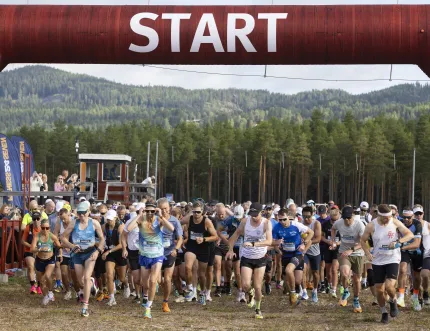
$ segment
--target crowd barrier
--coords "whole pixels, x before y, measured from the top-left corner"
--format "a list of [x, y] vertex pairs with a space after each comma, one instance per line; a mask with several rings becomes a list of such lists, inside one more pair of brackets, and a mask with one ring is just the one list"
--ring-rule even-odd
[[12, 221], [7, 219], [1, 219], [0, 222], [0, 274], [4, 274], [8, 269], [19, 268], [23, 268], [23, 246], [21, 242], [21, 237], [22, 233], [20, 230], [21, 223], [21, 219]]

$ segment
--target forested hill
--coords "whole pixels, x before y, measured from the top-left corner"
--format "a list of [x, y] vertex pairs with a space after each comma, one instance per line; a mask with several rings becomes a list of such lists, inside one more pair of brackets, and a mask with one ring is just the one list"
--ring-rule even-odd
[[430, 110], [430, 85], [406, 84], [362, 95], [353, 95], [341, 90], [332, 90], [312, 91], [289, 95], [258, 90], [221, 89], [189, 90], [177, 87], [152, 86], [140, 87], [120, 84], [89, 76], [74, 74], [44, 66], [29, 66], [0, 73], [0, 132], [5, 132], [23, 125], [39, 124], [45, 127], [50, 127], [52, 122], [62, 120], [71, 124], [90, 127], [101, 127], [116, 123], [140, 120], [147, 120], [168, 128], [187, 120], [200, 120], [204, 122], [230, 120], [237, 126], [245, 127], [269, 118], [290, 118], [298, 121], [310, 117], [313, 110], [318, 109], [323, 112], [325, 119], [341, 118], [350, 110], [357, 119], [364, 119], [382, 114], [389, 114], [398, 118], [413, 119]]

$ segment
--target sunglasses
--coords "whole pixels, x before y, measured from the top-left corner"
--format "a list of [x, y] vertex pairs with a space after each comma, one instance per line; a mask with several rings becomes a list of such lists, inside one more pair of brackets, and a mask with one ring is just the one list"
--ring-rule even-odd
[[416, 212], [418, 213], [414, 213], [414, 215], [419, 216], [423, 215], [423, 212]]
[[280, 219], [282, 218], [277, 219], [281, 222], [283, 222], [287, 220], [288, 220], [288, 218], [284, 218]]
[[49, 227], [41, 227], [42, 230], [48, 230], [51, 228]]
[[36, 221], [40, 221], [40, 218], [35, 218], [32, 220]]
[[88, 212], [86, 211], [77, 211], [77, 214], [80, 215], [84, 215]]
[[412, 218], [411, 216], [404, 216], [403, 218], [408, 220]]
[[155, 214], [156, 211], [154, 210], [147, 210], [144, 212], [151, 214]]
[[193, 213], [196, 214], [200, 214], [203, 212], [201, 211], [197, 211], [193, 210]]
[[312, 217], [311, 215], [303, 215], [303, 218], [308, 219]]

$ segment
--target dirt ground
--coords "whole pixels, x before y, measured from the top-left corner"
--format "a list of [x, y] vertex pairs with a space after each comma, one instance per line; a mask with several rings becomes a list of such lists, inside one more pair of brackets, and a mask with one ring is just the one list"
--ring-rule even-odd
[[289, 305], [287, 297], [282, 295], [282, 290], [274, 290], [270, 296], [264, 296], [262, 304], [263, 320], [254, 320], [254, 311], [243, 304], [237, 303], [234, 296], [225, 296], [218, 298], [204, 307], [196, 303], [170, 303], [171, 314], [161, 312], [161, 298], [158, 294], [152, 309], [153, 321], [143, 320], [143, 309], [130, 299], [124, 299], [121, 294], [117, 295], [117, 306], [109, 307], [102, 303], [98, 303], [92, 298], [90, 302], [90, 317], [84, 319], [79, 315], [80, 307], [75, 300], [67, 302], [62, 299], [63, 294], [57, 294], [55, 302], [43, 308], [41, 304], [41, 296], [32, 296], [28, 294], [28, 284], [24, 278], [11, 278], [8, 284], [0, 284], [0, 330], [71, 330], [103, 330], [107, 331], [122, 330], [147, 330], [151, 329], [174, 330], [292, 330], [298, 331], [309, 330], [327, 331], [332, 330], [342, 331], [347, 330], [418, 330], [426, 331], [430, 329], [430, 306], [424, 308], [423, 312], [415, 313], [409, 307], [402, 310], [400, 316], [386, 325], [381, 325], [379, 308], [371, 306], [370, 290], [365, 290], [361, 297], [363, 314], [353, 314], [350, 301], [347, 307], [338, 306], [337, 301], [324, 294], [319, 295], [319, 303], [302, 302], [299, 306], [293, 309]]

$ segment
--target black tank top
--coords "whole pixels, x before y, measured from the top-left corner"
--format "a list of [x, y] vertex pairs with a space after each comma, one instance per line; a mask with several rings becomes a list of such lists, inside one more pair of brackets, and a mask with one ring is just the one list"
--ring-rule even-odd
[[119, 243], [119, 236], [118, 229], [121, 223], [117, 221], [115, 224], [115, 225], [111, 233], [108, 222], [105, 226], [106, 232], [106, 246], [109, 248], [111, 248], [118, 245]]
[[208, 246], [209, 242], [204, 242], [200, 244], [197, 244], [196, 239], [196, 238], [200, 237], [205, 238], [203, 237], [208, 237], [211, 235], [206, 231], [205, 226], [206, 217], [204, 217], [202, 221], [198, 224], [194, 223], [193, 216], [190, 217], [188, 232], [188, 237], [187, 248], [188, 250], [197, 249], [197, 251], [202, 253], [203, 254], [207, 254]]

